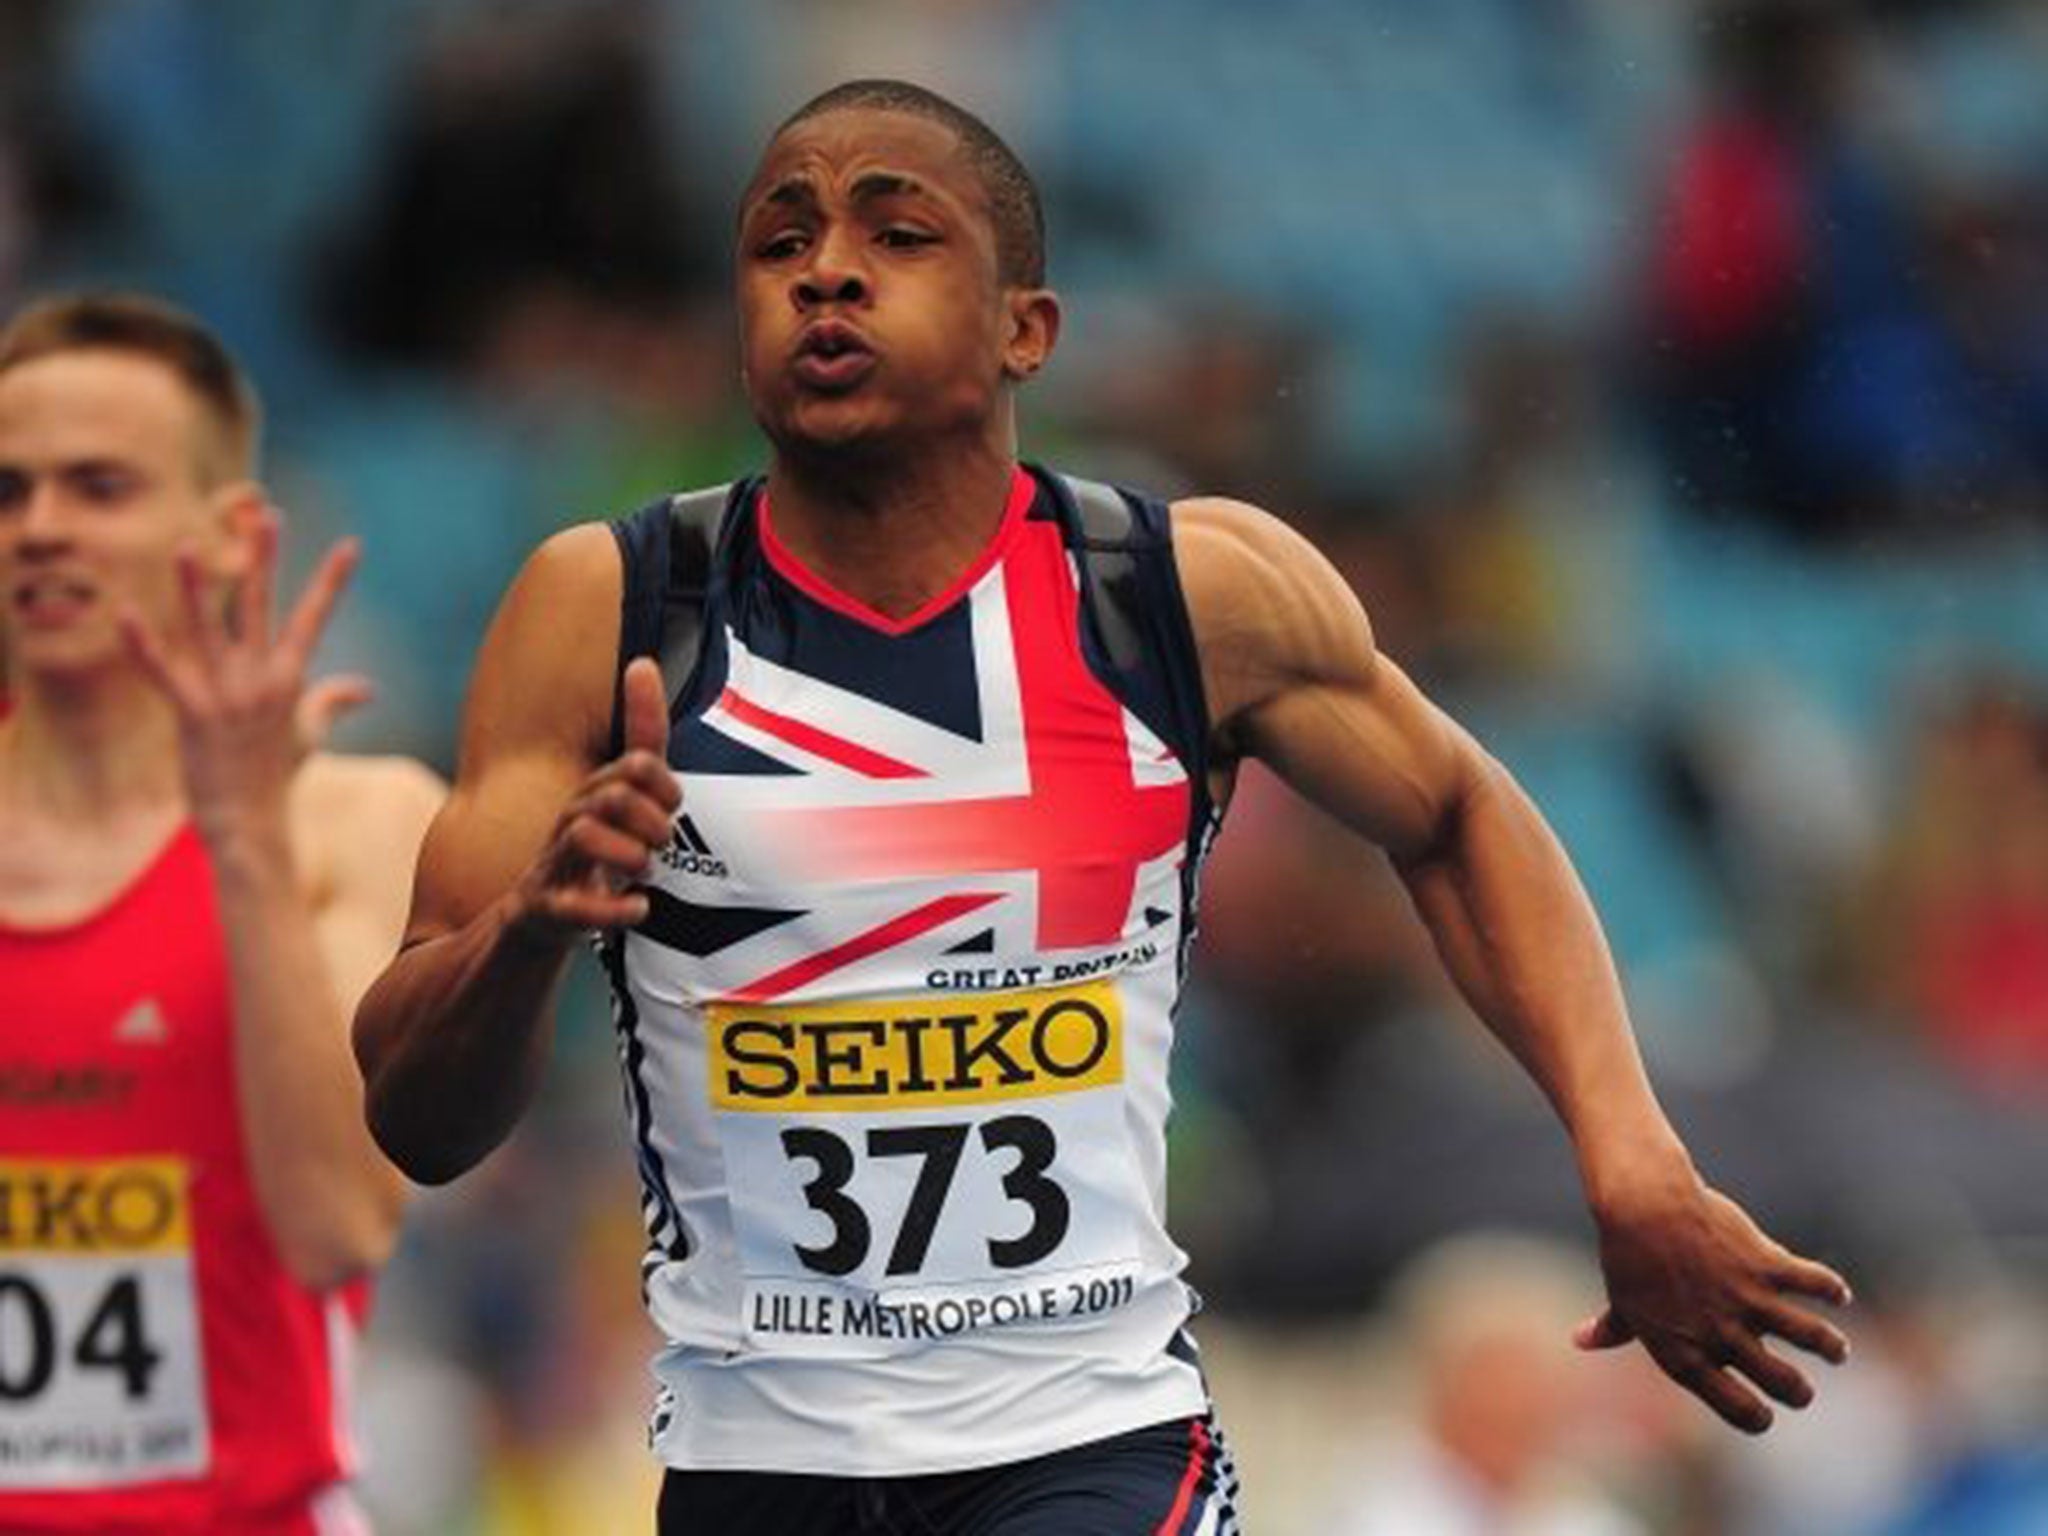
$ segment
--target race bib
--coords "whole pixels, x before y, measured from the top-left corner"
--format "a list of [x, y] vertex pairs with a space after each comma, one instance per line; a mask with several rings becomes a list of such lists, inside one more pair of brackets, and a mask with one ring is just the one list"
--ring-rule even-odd
[[1104, 980], [1051, 989], [809, 1006], [714, 1004], [707, 1010], [711, 1105], [726, 1164], [744, 1286], [744, 1327], [755, 1347], [791, 1354], [875, 1356], [969, 1334], [1067, 1323], [1126, 1305], [1136, 1291], [1138, 1213], [1145, 1198], [1125, 1124], [1123, 1015], [1114, 983]]
[[209, 1463], [209, 1443], [193, 1277], [188, 1169], [176, 1158], [0, 1162], [0, 1488], [33, 1489], [111, 1486], [202, 1473]]

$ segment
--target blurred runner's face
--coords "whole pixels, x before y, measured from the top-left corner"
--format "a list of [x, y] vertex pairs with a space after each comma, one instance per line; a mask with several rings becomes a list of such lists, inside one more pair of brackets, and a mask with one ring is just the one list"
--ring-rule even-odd
[[743, 360], [750, 403], [763, 428], [779, 446], [825, 448], [883, 444], [979, 430], [997, 410], [1002, 383], [1005, 310], [987, 196], [951, 129], [904, 113], [848, 108], [799, 123], [773, 141], [743, 201], [736, 266]]
[[208, 429], [196, 400], [170, 367], [148, 357], [109, 349], [52, 353], [0, 372], [0, 633], [17, 669], [60, 674], [95, 671], [126, 663], [116, 619], [125, 603], [162, 630], [178, 611], [175, 557], [180, 548], [210, 544], [215, 526], [199, 448]]

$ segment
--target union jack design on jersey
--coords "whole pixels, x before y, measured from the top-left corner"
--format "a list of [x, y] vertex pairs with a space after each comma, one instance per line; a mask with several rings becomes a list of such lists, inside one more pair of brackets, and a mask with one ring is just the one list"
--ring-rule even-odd
[[[1072, 515], [1051, 484], [1019, 469], [990, 544], [948, 591], [900, 619], [869, 610], [819, 580], [782, 547], [757, 487], [734, 492], [703, 594], [701, 657], [675, 700], [668, 753], [684, 795], [671, 842], [648, 878], [649, 919], [606, 946], [651, 1240], [644, 1284], [665, 1337], [657, 1450], [673, 1466], [777, 1466], [885, 1476], [1010, 1459], [1204, 1409], [1198, 1371], [1164, 1348], [1191, 1308], [1163, 1222], [1167, 1064], [1197, 868], [1214, 820], [1202, 780], [1200, 690], [1159, 506], [1148, 504], [1151, 641], [1135, 667], [1110, 658], [1088, 621], [1088, 566]], [[626, 655], [656, 649], [637, 615], [660, 611], [659, 508], [617, 527], [627, 564]], [[819, 1403], [866, 1401], [870, 1433], [849, 1435]]]
[[[914, 943], [925, 957], [967, 941], [997, 953], [1035, 955], [1116, 945], [1166, 920], [1189, 842], [1189, 776], [1171, 749], [1089, 671], [1078, 642], [1076, 577], [1052, 524], [1026, 522], [1033, 483], [1025, 477], [990, 553], [964, 584], [965, 656], [952, 633], [935, 636], [934, 664], [968, 663], [973, 718], [935, 722], [944, 707], [921, 697], [932, 676], [911, 659], [868, 681], [832, 681], [756, 652], [728, 626], [712, 651], [725, 676], [706, 708], [682, 722], [676, 746], [695, 827], [719, 849], [730, 877], [679, 881], [649, 933], [684, 937], [682, 948], [706, 962], [700, 980], [707, 994], [753, 999], [904, 984], [893, 950]], [[775, 890], [831, 890], [831, 903], [798, 911], [747, 904]], [[782, 917], [750, 931], [710, 914], [735, 908]], [[920, 648], [914, 621], [886, 636], [901, 652]], [[861, 622], [835, 594], [819, 600], [845, 623]], [[709, 948], [706, 927], [728, 942]]]

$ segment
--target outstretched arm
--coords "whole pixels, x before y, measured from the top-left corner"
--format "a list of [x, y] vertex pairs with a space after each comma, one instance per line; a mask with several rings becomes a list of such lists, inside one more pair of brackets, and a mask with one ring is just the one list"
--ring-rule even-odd
[[[362, 694], [359, 679], [305, 683], [306, 665], [355, 559], [351, 545], [331, 550], [283, 626], [272, 635], [271, 591], [277, 556], [278, 524], [268, 510], [255, 514], [246, 537], [251, 556], [233, 594], [234, 625], [225, 623], [196, 553], [181, 559], [186, 622], [160, 634], [131, 614], [125, 624], [135, 659], [175, 709], [185, 789], [211, 865], [224, 933], [233, 1000], [237, 1107], [256, 1196], [279, 1256], [302, 1284], [323, 1289], [377, 1266], [391, 1250], [403, 1204], [403, 1184], [364, 1129], [362, 1092], [348, 1054], [346, 1020], [364, 980], [363, 951], [395, 944], [403, 911], [402, 892], [433, 797], [431, 776], [394, 765], [304, 764], [301, 726]], [[357, 781], [358, 853], [348, 861], [329, 860], [304, 805], [336, 781]]]
[[471, 1168], [510, 1133], [537, 1088], [551, 1047], [554, 993], [575, 944], [593, 928], [633, 924], [645, 916], [646, 898], [629, 888], [667, 834], [680, 795], [666, 763], [666, 704], [657, 667], [643, 658], [629, 667], [626, 680], [626, 751], [600, 766], [610, 726], [622, 574], [609, 531], [593, 524], [557, 535], [536, 552], [509, 591], [483, 645], [469, 699], [457, 780], [423, 847], [405, 945], [364, 997], [355, 1017], [355, 1052], [367, 1086], [367, 1117], [376, 1140], [400, 1167], [421, 1182], [441, 1183]]
[[1454, 980], [1486, 1024], [1540, 1085], [1567, 1128], [1599, 1232], [1610, 1306], [1579, 1332], [1583, 1348], [1640, 1340], [1659, 1366], [1739, 1429], [1761, 1431], [1772, 1411], [1750, 1384], [1794, 1407], [1813, 1396], [1805, 1374], [1765, 1345], [1774, 1335], [1836, 1362], [1847, 1354], [1843, 1335], [1800, 1302], [1805, 1296], [1843, 1304], [1849, 1291], [1838, 1275], [1775, 1244], [1735, 1204], [1704, 1185], [1652, 1093], [1637, 1051], [1614, 967], [1592, 907], [1556, 837], [1510, 775], [1375, 648], [1364, 610], [1343, 580], [1312, 546], [1267, 514], [1237, 503], [1198, 499], [1175, 507], [1176, 551], [1198, 637], [1216, 740], [1225, 757], [1251, 755], [1391, 855]]

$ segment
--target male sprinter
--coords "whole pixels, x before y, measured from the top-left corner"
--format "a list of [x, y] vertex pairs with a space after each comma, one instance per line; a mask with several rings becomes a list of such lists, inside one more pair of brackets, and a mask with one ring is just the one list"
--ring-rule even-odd
[[256, 402], [223, 346], [192, 318], [136, 296], [75, 296], [31, 307], [0, 332], [0, 604], [10, 712], [0, 723], [0, 1528], [14, 1536], [299, 1536], [363, 1530], [347, 1491], [352, 1459], [341, 1414], [366, 1277], [391, 1250], [404, 1184], [369, 1139], [345, 1026], [357, 996], [397, 946], [419, 840], [441, 797], [437, 780], [410, 762], [307, 755], [337, 711], [363, 696], [357, 679], [305, 684], [306, 664], [355, 557], [349, 546], [332, 551], [281, 628], [271, 627], [278, 526], [253, 478]]
[[1510, 778], [1376, 650], [1361, 607], [1317, 551], [1256, 508], [1207, 498], [1166, 506], [1018, 465], [1011, 391], [1048, 361], [1059, 325], [1030, 178], [983, 123], [918, 87], [859, 81], [818, 97], [780, 128], [743, 196], [736, 257], [746, 388], [773, 450], [766, 476], [731, 488], [707, 549], [698, 497], [548, 540], [512, 586], [479, 660], [455, 791], [427, 838], [407, 945], [358, 1010], [356, 1041], [379, 1143], [419, 1179], [454, 1178], [504, 1137], [534, 1092], [550, 1045], [550, 995], [579, 934], [597, 928], [613, 983], [650, 1240], [644, 1291], [665, 1337], [655, 1429], [663, 1532], [932, 1532], [982, 1536], [1132, 1536], [1232, 1529], [1231, 1491], [1191, 1343], [1181, 1254], [1162, 1227], [1167, 1061], [1198, 866], [1240, 758], [1253, 754], [1394, 856], [1465, 994], [1547, 1091], [1570, 1132], [1600, 1229], [1610, 1305], [1581, 1335], [1588, 1347], [1639, 1338], [1668, 1372], [1746, 1430], [1812, 1395], [1803, 1372], [1765, 1347], [1771, 1333], [1835, 1360], [1845, 1341], [1797, 1298], [1845, 1299], [1838, 1276], [1781, 1248], [1699, 1178], [1647, 1087], [1600, 930], [1563, 853]]

